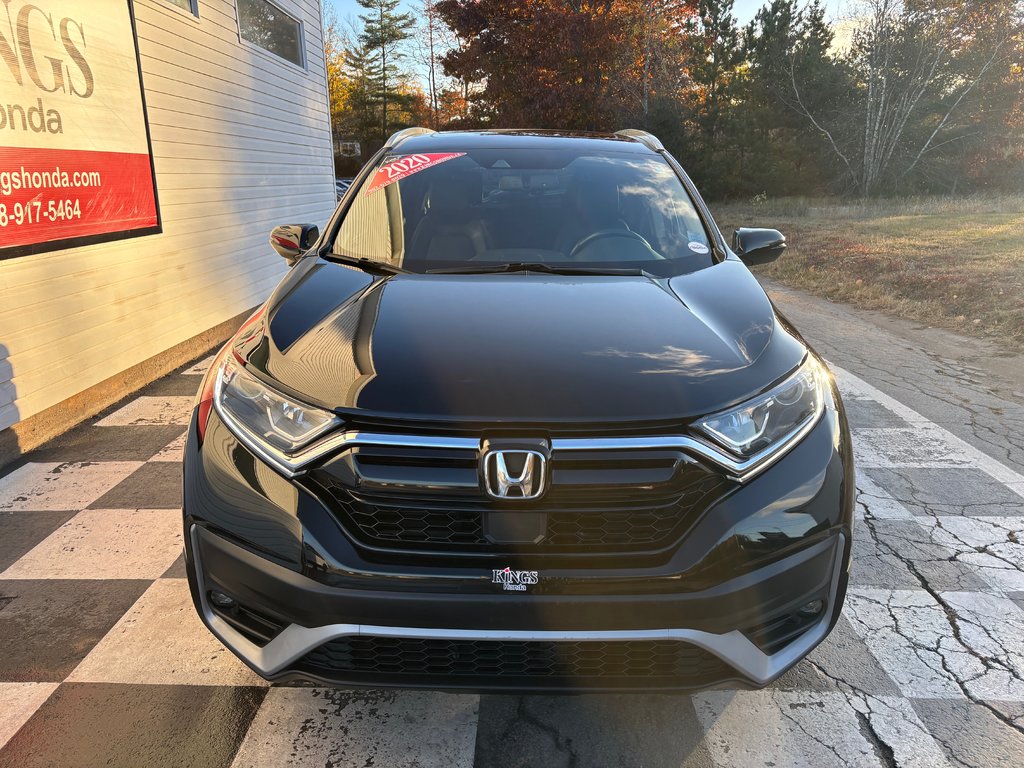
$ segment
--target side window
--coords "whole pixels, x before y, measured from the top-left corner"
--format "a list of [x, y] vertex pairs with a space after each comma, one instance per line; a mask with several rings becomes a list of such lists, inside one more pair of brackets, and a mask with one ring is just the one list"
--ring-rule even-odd
[[198, 17], [198, 0], [165, 0], [172, 5], [176, 6]]
[[401, 216], [400, 207], [402, 202], [393, 186], [368, 195], [361, 190], [357, 191], [336, 238], [333, 249], [335, 253], [381, 261], [391, 261], [395, 254], [404, 250], [404, 242], [393, 242], [396, 234], [402, 239], [402, 230], [395, 231], [391, 224], [393, 218]]
[[302, 23], [268, 0], [237, 0], [239, 31], [242, 38], [300, 67], [305, 67]]

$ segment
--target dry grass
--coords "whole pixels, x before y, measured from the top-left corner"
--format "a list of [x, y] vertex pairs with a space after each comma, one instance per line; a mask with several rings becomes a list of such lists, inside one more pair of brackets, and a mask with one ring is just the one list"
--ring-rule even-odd
[[712, 205], [713, 213], [728, 239], [736, 226], [761, 226], [777, 228], [786, 234], [791, 246], [777, 263], [755, 269], [760, 274], [825, 297], [976, 336], [992, 338], [1013, 351], [1024, 350], [1024, 196], [956, 199], [920, 198], [858, 202], [798, 198]]

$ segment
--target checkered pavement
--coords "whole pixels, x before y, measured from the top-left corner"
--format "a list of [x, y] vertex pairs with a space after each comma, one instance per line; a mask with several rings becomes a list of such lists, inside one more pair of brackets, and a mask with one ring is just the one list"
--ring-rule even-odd
[[715, 691], [692, 696], [485, 696], [403, 691], [351, 691], [299, 686], [267, 686], [203, 629], [191, 605], [181, 555], [179, 458], [192, 401], [207, 359], [151, 385], [132, 401], [34, 451], [0, 479], [0, 766], [439, 766], [812, 766], [1024, 766], [1024, 478], [846, 371], [836, 370], [855, 432], [859, 498], [853, 574], [847, 606], [834, 634], [808, 658], [766, 691]]

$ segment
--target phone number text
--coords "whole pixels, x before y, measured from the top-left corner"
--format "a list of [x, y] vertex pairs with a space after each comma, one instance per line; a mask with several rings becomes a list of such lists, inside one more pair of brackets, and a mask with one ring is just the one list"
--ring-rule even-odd
[[11, 204], [0, 203], [0, 228], [10, 226], [18, 226], [38, 223], [42, 221], [57, 222], [82, 218], [79, 199], [66, 199], [62, 200], [20, 202]]

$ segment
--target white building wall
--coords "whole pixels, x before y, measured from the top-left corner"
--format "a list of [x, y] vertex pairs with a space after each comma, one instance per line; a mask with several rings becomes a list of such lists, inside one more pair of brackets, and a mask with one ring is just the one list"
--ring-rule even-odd
[[333, 161], [324, 66], [320, 10], [318, 0], [273, 0], [304, 24], [305, 71], [239, 38], [235, 0], [199, 0], [198, 19], [163, 0], [134, 0], [135, 15], [163, 230], [162, 234], [0, 261], [0, 430], [29, 417], [214, 326], [261, 302], [285, 272], [285, 263], [268, 245], [268, 231], [277, 224], [311, 222], [323, 227], [334, 208]]

